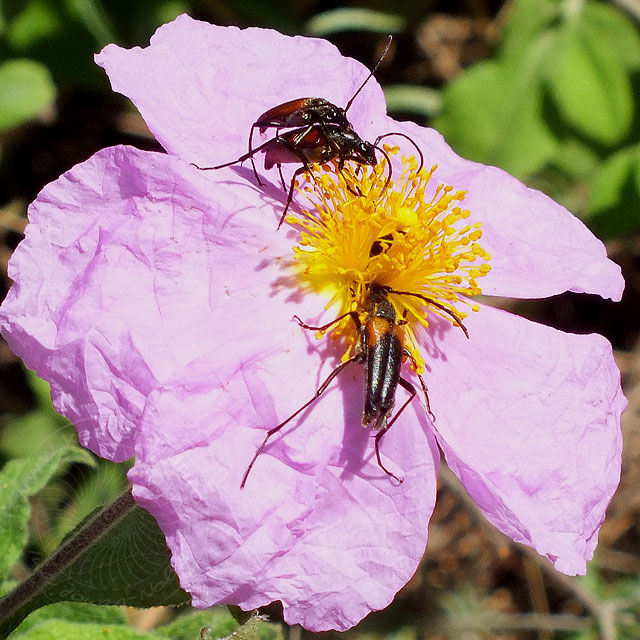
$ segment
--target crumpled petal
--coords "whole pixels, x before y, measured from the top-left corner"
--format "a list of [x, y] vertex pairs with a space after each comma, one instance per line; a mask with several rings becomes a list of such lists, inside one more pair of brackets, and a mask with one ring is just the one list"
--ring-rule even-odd
[[[368, 70], [355, 60], [342, 57], [330, 43], [317, 39], [285, 36], [270, 30], [212, 26], [184, 15], [157, 30], [148, 48], [123, 49], [109, 44], [95, 59], [108, 72], [113, 88], [132, 99], [152, 131], [167, 150], [201, 166], [212, 166], [233, 160], [246, 152], [251, 125], [262, 112], [285, 101], [306, 96], [323, 97], [343, 107], [367, 76]], [[422, 149], [426, 165], [438, 164], [433, 185], [445, 183], [468, 192], [464, 204], [483, 225], [483, 245], [492, 255], [492, 272], [481, 282], [484, 294], [522, 298], [546, 297], [568, 291], [595, 293], [618, 301], [625, 286], [618, 266], [607, 259], [604, 246], [575, 216], [540, 192], [529, 188], [502, 170], [459, 158], [436, 131], [407, 122], [397, 122], [387, 117], [383, 94], [375, 78], [371, 78], [347, 114], [362, 138], [371, 141], [391, 130], [407, 134]], [[248, 166], [225, 169], [227, 177], [238, 173], [251, 182], [255, 180]], [[399, 145], [404, 153], [413, 154], [415, 149], [402, 138], [389, 137], [383, 141]], [[277, 178], [272, 178], [270, 195], [278, 199]], [[258, 153], [255, 161], [261, 172], [262, 159]], [[254, 135], [254, 148], [261, 139]]]
[[[272, 354], [245, 360], [235, 372], [215, 351], [188, 365], [148, 398], [135, 464], [129, 474], [136, 500], [156, 517], [165, 534], [182, 586], [192, 594], [195, 606], [202, 607], [224, 602], [251, 609], [278, 599], [283, 603], [285, 620], [311, 630], [346, 629], [360, 621], [369, 611], [384, 608], [414, 573], [427, 541], [427, 524], [435, 503], [438, 450], [432, 434], [425, 428], [424, 411], [417, 400], [406, 410], [402, 424], [388, 431], [380, 445], [385, 464], [403, 476], [402, 485], [391, 480], [377, 465], [370, 431], [360, 425], [362, 406], [362, 368], [354, 363], [338, 377], [324, 395], [304, 415], [275, 436], [253, 468], [244, 489], [240, 489], [240, 481], [266, 431], [312, 396], [317, 382], [316, 358], [312, 354], [288, 353], [286, 336], [273, 334]], [[332, 366], [326, 361], [321, 379]]]
[[[114, 89], [130, 98], [139, 110], [150, 129], [167, 151], [202, 166], [214, 165], [233, 160], [246, 152], [250, 127], [257, 117], [271, 107], [296, 98], [321, 96], [338, 105], [345, 105], [355, 90], [369, 74], [369, 70], [357, 61], [342, 56], [334, 45], [323, 39], [286, 36], [272, 30], [253, 28], [219, 27], [182, 15], [172, 22], [159, 28], [147, 48], [123, 49], [111, 43], [96, 58], [96, 62], [105, 69]], [[375, 82], [368, 82], [348, 114], [355, 126], [380, 119], [387, 112], [382, 88]], [[255, 147], [260, 137], [256, 134], [253, 141]]]
[[[284, 308], [276, 294], [256, 298], [255, 290], [271, 292], [280, 272], [275, 270], [276, 258], [290, 254], [290, 240], [275, 231], [276, 215], [252, 189], [219, 185], [174, 157], [122, 147], [104, 150], [45, 188], [30, 208], [26, 235], [11, 259], [9, 275], [15, 282], [0, 310], [0, 328], [15, 353], [52, 384], [54, 406], [77, 426], [82, 443], [103, 457], [119, 461], [130, 457], [146, 395], [176, 370], [220, 341], [219, 323], [256, 308], [288, 324], [299, 303]], [[262, 347], [260, 331], [250, 332], [236, 348], [250, 351]], [[247, 320], [234, 320], [240, 332]], [[306, 308], [316, 312], [311, 300]]]
[[448, 463], [488, 519], [506, 535], [531, 547], [554, 562], [556, 568], [568, 574], [583, 574], [597, 542], [597, 533], [619, 479], [621, 459], [620, 415], [626, 406], [610, 344], [601, 335], [577, 335], [564, 333], [490, 307], [482, 307], [480, 312], [471, 314], [465, 322], [471, 336], [468, 341], [460, 331], [447, 331], [440, 345], [430, 346], [432, 371], [426, 377], [436, 421], [434, 427]]
[[[292, 229], [275, 230], [285, 197], [276, 179], [258, 188], [249, 166], [204, 173], [188, 164], [212, 165], [233, 159], [245, 151], [251, 124], [262, 111], [291, 98], [321, 95], [343, 106], [369, 72], [361, 64], [342, 58], [329, 43], [262, 30], [213, 27], [182, 16], [156, 33], [149, 48], [126, 51], [110, 45], [98, 57], [116, 89], [131, 97], [171, 156], [121, 147], [103, 151], [47, 187], [32, 206], [26, 236], [10, 265], [14, 286], [0, 310], [0, 328], [16, 353], [51, 382], [55, 406], [76, 424], [83, 444], [114, 461], [137, 456], [130, 474], [137, 500], [156, 516], [166, 536], [180, 580], [199, 607], [227, 601], [248, 609], [282, 599], [286, 620], [316, 630], [349, 628], [373, 609], [384, 608], [417, 568], [435, 498], [436, 443], [424, 410], [416, 398], [381, 443], [383, 463], [405, 480], [398, 486], [377, 466], [370, 432], [360, 426], [363, 397], [362, 367], [353, 364], [339, 375], [316, 403], [274, 437], [256, 462], [243, 491], [239, 482], [265, 434], [308, 400], [343, 355], [337, 341], [317, 339], [291, 319], [294, 313], [313, 325], [334, 319], [323, 297], [299, 290], [287, 267], [297, 235]], [[625, 404], [608, 342], [598, 336], [570, 336], [485, 307], [465, 320], [472, 339], [448, 323], [433, 321], [423, 340], [437, 437], [451, 466], [492, 522], [512, 537], [535, 548], [567, 573], [583, 572], [620, 470], [619, 416]], [[565, 290], [588, 291], [619, 300], [623, 284], [618, 268], [606, 259], [603, 245], [563, 208], [498, 170], [457, 158], [437, 133], [387, 119], [381, 88], [371, 79], [354, 103], [348, 117], [366, 140], [391, 130], [407, 132], [425, 151], [426, 164], [439, 163], [435, 180], [469, 191], [465, 205], [484, 226], [483, 245], [493, 253], [492, 272], [481, 283], [486, 293], [524, 297], [548, 295]]]
[[52, 384], [53, 404], [77, 425], [83, 444], [116, 461], [136, 454], [137, 462], [131, 473], [137, 499], [157, 516], [170, 545], [179, 576], [199, 607], [224, 601], [250, 608], [281, 598], [288, 619], [312, 629], [349, 628], [373, 609], [384, 608], [414, 572], [426, 545], [427, 523], [434, 505], [437, 450], [433, 436], [424, 430], [424, 413], [418, 401], [403, 414], [403, 427], [387, 434], [381, 448], [384, 463], [403, 477], [403, 484], [397, 487], [376, 464], [370, 432], [361, 426], [363, 369], [355, 364], [337, 378], [323, 397], [260, 456], [243, 492], [239, 481], [265, 432], [308, 399], [340, 358], [338, 344], [317, 340], [291, 319], [294, 312], [312, 323], [323, 316], [324, 299], [293, 295], [280, 264], [291, 252], [287, 231], [276, 232], [273, 211], [258, 209], [262, 202], [247, 185], [219, 185], [174, 157], [121, 147], [104, 150], [47, 187], [32, 207], [26, 237], [10, 263], [14, 285], [0, 312], [0, 324], [13, 349]]
[[479, 281], [483, 294], [520, 298], [542, 298], [567, 291], [596, 294], [619, 301], [625, 285], [619, 266], [607, 258], [605, 246], [580, 220], [540, 191], [528, 187], [501, 169], [466, 160], [456, 155], [437, 131], [408, 122], [397, 122], [387, 117], [386, 122], [376, 123], [379, 131], [399, 131], [411, 137], [422, 149], [427, 167], [436, 163], [435, 184], [448, 184], [465, 191], [467, 195], [461, 205], [471, 211], [473, 221], [483, 223], [481, 244], [492, 256], [490, 273]]

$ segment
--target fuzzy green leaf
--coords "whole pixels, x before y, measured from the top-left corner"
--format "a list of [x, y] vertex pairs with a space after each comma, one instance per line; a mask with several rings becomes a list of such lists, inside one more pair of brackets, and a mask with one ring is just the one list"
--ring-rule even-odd
[[120, 625], [77, 623], [60, 620], [49, 620], [36, 625], [24, 633], [14, 636], [22, 640], [106, 640], [159, 640], [160, 636], [155, 634], [137, 631], [128, 626]]
[[105, 625], [125, 625], [126, 621], [121, 608], [112, 606], [101, 606], [82, 603], [57, 603], [45, 606], [30, 614], [11, 635], [11, 639], [19, 637], [34, 627], [52, 620], [60, 620], [77, 623], [89, 623]]
[[193, 613], [185, 616], [181, 616], [169, 625], [157, 629], [156, 633], [164, 635], [171, 640], [189, 640], [198, 637], [208, 640], [233, 637], [233, 640], [283, 640], [283, 633], [281, 625], [271, 623], [254, 612], [247, 613], [247, 620], [241, 625], [233, 618], [227, 607], [217, 607], [207, 610]]
[[39, 492], [55, 474], [59, 473], [73, 462], [93, 465], [93, 459], [89, 453], [79, 447], [67, 446], [36, 456], [12, 460], [5, 465], [0, 473], [0, 550], [0, 579], [6, 578], [9, 571], [19, 559], [28, 539], [27, 525], [30, 513], [29, 498]]
[[47, 604], [64, 601], [143, 607], [162, 605], [183, 604], [189, 601], [189, 595], [180, 588], [177, 577], [170, 564], [170, 554], [162, 533], [153, 517], [135, 504], [129, 494], [125, 494], [113, 503], [88, 519], [66, 538], [62, 545], [22, 584], [0, 601], [0, 638], [4, 638], [21, 623], [29, 613]]
[[[141, 508], [135, 507], [61, 573], [43, 592], [41, 599], [45, 602], [68, 601], [141, 607], [187, 603], [190, 598], [180, 587], [175, 573], [170, 563], [170, 554], [163, 535], [152, 515]], [[73, 532], [67, 539], [73, 538]]]

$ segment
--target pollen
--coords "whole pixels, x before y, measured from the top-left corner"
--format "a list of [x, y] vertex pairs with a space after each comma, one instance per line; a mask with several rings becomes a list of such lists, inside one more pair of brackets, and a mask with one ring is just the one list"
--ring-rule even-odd
[[[404, 329], [406, 344], [418, 373], [424, 369], [424, 361], [419, 352], [416, 332], [428, 327], [433, 313], [457, 326], [472, 312], [479, 308], [471, 298], [482, 293], [477, 281], [488, 273], [490, 256], [479, 243], [482, 236], [481, 223], [472, 221], [471, 212], [462, 206], [466, 193], [449, 185], [436, 184], [437, 165], [419, 169], [414, 157], [403, 157], [391, 175], [386, 158], [373, 167], [331, 165], [313, 169], [310, 181], [300, 188], [310, 205], [300, 213], [287, 215], [287, 222], [299, 230], [299, 242], [294, 248], [295, 268], [300, 285], [327, 297], [326, 308], [335, 308], [340, 315], [353, 311], [366, 315], [369, 286], [374, 282], [389, 289], [389, 298]], [[348, 346], [344, 358], [349, 357], [357, 341], [353, 324], [348, 317], [333, 329], [333, 336], [345, 338]], [[386, 146], [385, 151], [389, 157], [397, 156], [398, 148]]]

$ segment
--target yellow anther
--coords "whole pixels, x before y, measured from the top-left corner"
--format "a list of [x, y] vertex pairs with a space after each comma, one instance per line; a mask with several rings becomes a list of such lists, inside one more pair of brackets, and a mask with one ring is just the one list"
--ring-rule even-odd
[[[455, 317], [462, 319], [467, 315], [457, 307], [466, 304], [473, 312], [480, 307], [467, 298], [481, 293], [476, 280], [489, 272], [489, 254], [477, 242], [482, 236], [481, 223], [460, 224], [471, 216], [470, 210], [459, 207], [467, 192], [448, 185], [430, 186], [438, 165], [418, 171], [415, 157], [402, 158], [403, 169], [401, 174], [394, 169], [394, 179], [385, 187], [389, 170], [384, 159], [373, 167], [345, 165], [339, 172], [334, 164], [327, 172], [313, 168], [315, 180], [311, 179], [304, 189], [313, 204], [310, 210], [288, 215], [286, 221], [300, 230], [300, 239], [294, 253], [300, 285], [328, 296], [328, 305], [337, 306], [338, 315], [352, 311], [366, 313], [369, 285], [374, 282], [389, 287], [391, 291], [411, 292], [417, 296], [390, 295], [398, 317], [406, 317], [408, 323], [403, 325], [408, 348], [420, 368], [425, 368], [413, 328], [419, 324], [427, 328], [432, 312], [456, 325]], [[354, 323], [346, 322], [332, 330], [332, 334], [346, 340], [346, 353], [352, 353], [357, 341]], [[399, 152], [397, 147], [383, 145], [390, 157]], [[436, 301], [442, 308], [423, 301], [417, 295]]]

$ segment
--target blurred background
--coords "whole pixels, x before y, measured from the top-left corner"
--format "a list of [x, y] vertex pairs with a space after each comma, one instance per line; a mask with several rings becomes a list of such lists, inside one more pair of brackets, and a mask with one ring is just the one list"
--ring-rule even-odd
[[[497, 301], [501, 306], [565, 331], [604, 334], [614, 346], [630, 405], [623, 419], [625, 444], [622, 482], [608, 512], [594, 560], [585, 579], [572, 579], [555, 572], [549, 563], [505, 538], [482, 518], [446, 468], [442, 468], [437, 508], [430, 525], [430, 542], [420, 570], [387, 610], [371, 615], [347, 635], [352, 638], [551, 639], [640, 638], [640, 256], [640, 2], [636, 0], [516, 0], [398, 1], [232, 0], [0, 0], [0, 296], [7, 291], [6, 262], [23, 235], [27, 207], [44, 185], [105, 146], [121, 143], [161, 150], [128, 100], [111, 92], [103, 71], [93, 64], [93, 54], [112, 41], [126, 47], [147, 44], [156, 27], [182, 13], [222, 25], [271, 27], [284, 32], [329, 38], [343, 53], [373, 67], [391, 32], [394, 42], [376, 75], [385, 90], [390, 115], [438, 128], [461, 156], [501, 167], [570, 208], [606, 243], [609, 256], [621, 265], [628, 285], [623, 301], [616, 305], [592, 296], [567, 294], [540, 301]], [[57, 546], [63, 536], [96, 507], [113, 499], [126, 488], [126, 466], [97, 461], [93, 467], [70, 462], [33, 499], [28, 550], [14, 576], [17, 580]], [[75, 442], [74, 428], [52, 410], [47, 385], [25, 370], [3, 341], [0, 345], [0, 463], [43, 449]], [[148, 628], [174, 614], [166, 609], [127, 614], [132, 627]], [[286, 633], [295, 639], [314, 635], [294, 628]], [[277, 606], [267, 612], [278, 621]]]

